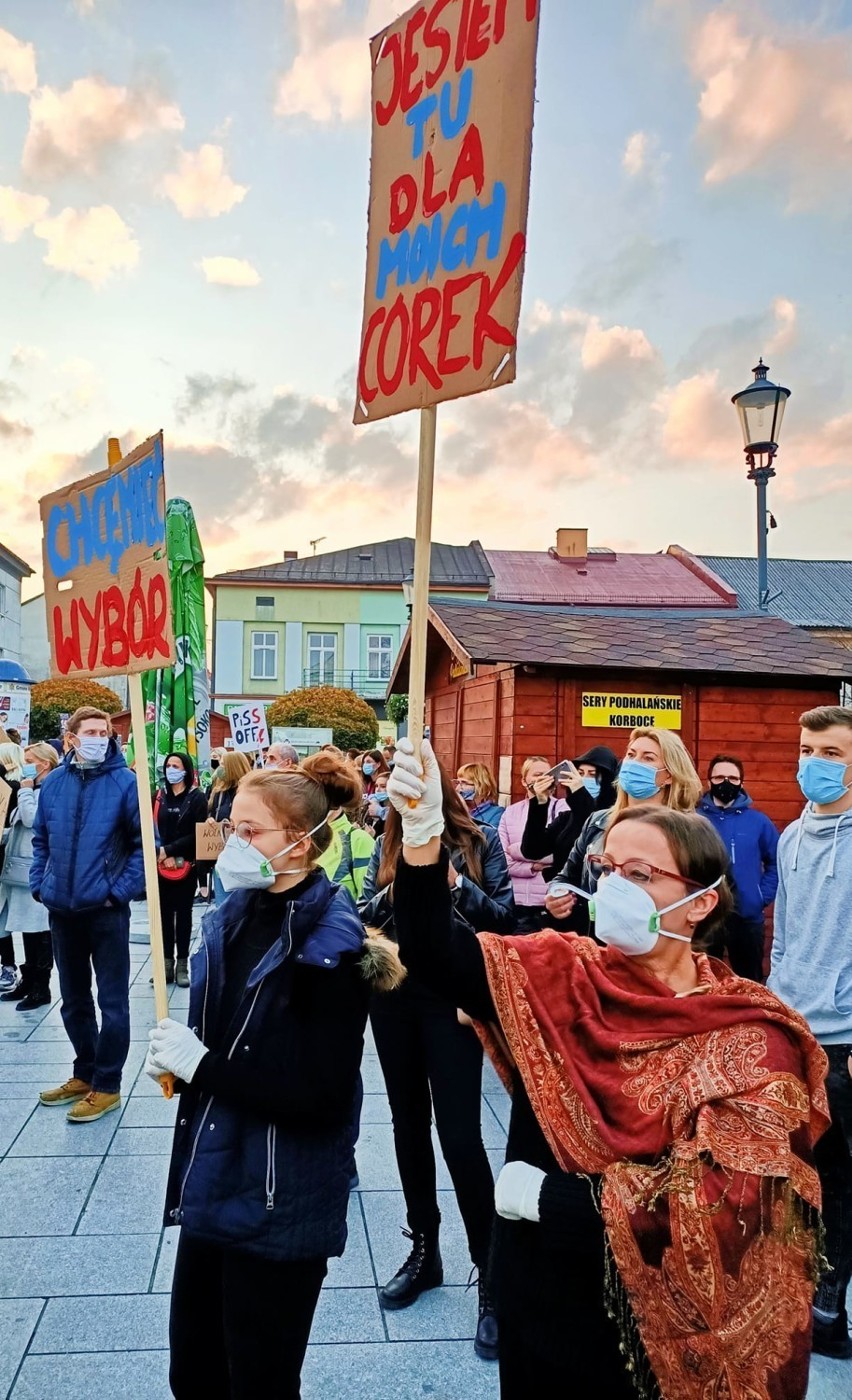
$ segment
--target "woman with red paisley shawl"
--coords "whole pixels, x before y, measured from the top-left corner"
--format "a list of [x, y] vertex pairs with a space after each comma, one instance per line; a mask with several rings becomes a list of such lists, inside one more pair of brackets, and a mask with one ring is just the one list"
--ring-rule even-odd
[[814, 1280], [818, 1267], [820, 1191], [811, 1149], [828, 1124], [824, 1079], [827, 1061], [803, 1020], [760, 984], [736, 977], [726, 966], [698, 951], [694, 940], [709, 934], [730, 908], [726, 852], [710, 824], [700, 816], [660, 810], [628, 810], [610, 825], [602, 858], [594, 926], [600, 941], [550, 931], [520, 937], [471, 934], [454, 924], [440, 836], [440, 779], [428, 741], [417, 760], [409, 741], [401, 741], [388, 791], [403, 821], [403, 851], [393, 889], [400, 954], [410, 969], [470, 1016], [513, 1098], [505, 1165], [497, 1184], [491, 1282], [499, 1322], [501, 1399], [660, 1397], [664, 1400], [798, 1400], [807, 1393]]

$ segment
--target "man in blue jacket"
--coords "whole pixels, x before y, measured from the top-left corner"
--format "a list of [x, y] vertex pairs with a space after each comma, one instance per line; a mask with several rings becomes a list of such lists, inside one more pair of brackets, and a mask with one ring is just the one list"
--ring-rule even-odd
[[[41, 1092], [39, 1101], [46, 1106], [67, 1106], [70, 1123], [92, 1122], [120, 1106], [121, 1075], [130, 1045], [129, 978], [129, 903], [146, 892], [136, 780], [126, 764], [106, 712], [83, 706], [69, 718], [66, 729], [71, 747], [62, 764], [43, 782], [33, 833], [33, 857], [30, 874], [30, 893], [49, 910], [54, 956], [59, 976], [63, 1022], [75, 1054], [72, 1077], [59, 1087]], [[101, 1026], [98, 1030], [92, 993], [92, 969], [96, 977]]]
[[774, 901], [778, 883], [776, 855], [779, 837], [776, 827], [765, 814], [755, 809], [744, 788], [744, 768], [740, 759], [721, 754], [713, 759], [708, 769], [709, 791], [702, 799], [698, 809], [714, 826], [728, 849], [736, 899], [735, 911], [727, 922], [725, 934], [731, 967], [739, 975], [762, 983], [765, 937], [764, 910]]

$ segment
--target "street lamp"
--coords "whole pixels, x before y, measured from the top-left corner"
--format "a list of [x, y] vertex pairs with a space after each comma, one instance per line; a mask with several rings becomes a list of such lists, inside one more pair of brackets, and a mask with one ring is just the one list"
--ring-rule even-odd
[[402, 582], [402, 589], [409, 621], [411, 620], [414, 597], [414, 578], [413, 571], [409, 571], [404, 578]]
[[754, 382], [732, 397], [732, 401], [738, 413], [743, 434], [746, 459], [749, 468], [748, 479], [755, 482], [757, 489], [758, 608], [767, 612], [769, 600], [767, 542], [770, 519], [767, 509], [767, 483], [776, 475], [773, 464], [787, 401], [792, 391], [768, 380], [768, 368], [761, 359], [753, 370]]

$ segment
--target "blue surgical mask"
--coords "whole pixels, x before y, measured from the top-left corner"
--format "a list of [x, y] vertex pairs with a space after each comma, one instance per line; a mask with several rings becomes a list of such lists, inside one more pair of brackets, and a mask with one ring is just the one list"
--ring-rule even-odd
[[464, 802], [470, 804], [475, 800], [475, 789], [471, 787], [462, 787], [458, 790], [460, 796]]
[[587, 791], [596, 799], [599, 797], [601, 790], [601, 783], [599, 778], [586, 776], [583, 780], [583, 784]]
[[635, 760], [625, 759], [621, 766], [618, 777], [619, 786], [629, 796], [637, 800], [646, 800], [660, 793], [660, 787], [656, 781], [658, 769], [654, 766]]
[[381, 806], [389, 801], [389, 796], [386, 790], [382, 790], [376, 792], [373, 796], [373, 801]]
[[804, 796], [810, 801], [820, 805], [830, 805], [842, 799], [849, 791], [851, 785], [844, 782], [848, 766], [841, 762], [817, 757], [802, 757], [799, 763], [797, 778]]
[[365, 776], [369, 777], [372, 776], [375, 771], [375, 766], [373, 763], [365, 762], [362, 766], [362, 770]]
[[104, 761], [108, 750], [109, 740], [107, 736], [79, 735], [77, 751], [83, 761], [91, 763], [99, 763]]
[[166, 767], [165, 772], [166, 779], [170, 784], [175, 785], [184, 781], [186, 777], [185, 771], [181, 765], [176, 767]]

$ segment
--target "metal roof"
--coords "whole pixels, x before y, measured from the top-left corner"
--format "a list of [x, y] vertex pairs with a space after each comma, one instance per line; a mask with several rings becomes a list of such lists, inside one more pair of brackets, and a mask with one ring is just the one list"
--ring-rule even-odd
[[562, 559], [550, 552], [514, 550], [487, 550], [487, 557], [495, 575], [490, 596], [497, 601], [553, 605], [718, 608], [738, 606], [736, 594], [721, 580], [692, 567], [692, 559], [672, 554], [619, 553], [590, 551], [587, 557]]
[[[769, 558], [768, 569], [770, 594], [781, 593], [769, 603], [769, 612], [799, 627], [852, 629], [852, 562], [841, 560], [783, 559]], [[753, 557], [700, 556], [701, 562], [736, 590], [741, 607], [755, 607], [757, 598], [757, 562]]]
[[34, 574], [34, 569], [27, 564], [24, 560], [17, 555], [7, 546], [0, 542], [0, 562], [4, 563], [10, 568], [12, 572], [17, 572], [23, 577], [28, 577]]
[[[629, 615], [607, 610], [586, 613], [574, 608], [539, 607], [460, 600], [433, 602], [429, 613], [434, 634], [475, 663], [497, 663], [726, 675], [777, 676], [782, 679], [816, 677], [825, 682], [852, 676], [852, 653], [828, 640], [816, 638], [778, 618], [724, 610], [686, 614], [649, 608]], [[407, 637], [390, 688], [404, 688], [407, 681], [409, 644]]]
[[[414, 540], [410, 536], [376, 543], [219, 574], [207, 581], [214, 585], [245, 582], [257, 583], [371, 586], [400, 586], [414, 568]], [[488, 590], [491, 580], [491, 571], [484, 551], [479, 541], [474, 540], [467, 547], [433, 543], [431, 554], [431, 584], [433, 588], [468, 588]]]

